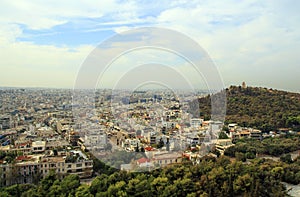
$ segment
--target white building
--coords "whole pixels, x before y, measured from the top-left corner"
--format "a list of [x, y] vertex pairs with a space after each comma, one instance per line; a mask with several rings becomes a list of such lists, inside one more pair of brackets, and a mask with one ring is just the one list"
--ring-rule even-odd
[[204, 119], [197, 118], [193, 118], [190, 120], [190, 124], [192, 128], [197, 128], [201, 127], [203, 120]]
[[46, 145], [46, 141], [34, 141], [34, 143], [33, 141], [31, 145], [32, 149], [32, 153], [43, 153], [45, 151]]
[[106, 147], [107, 143], [107, 135], [104, 133], [92, 133], [90, 134], [86, 134], [84, 139], [84, 143], [87, 149], [93, 150], [94, 149], [104, 149]]

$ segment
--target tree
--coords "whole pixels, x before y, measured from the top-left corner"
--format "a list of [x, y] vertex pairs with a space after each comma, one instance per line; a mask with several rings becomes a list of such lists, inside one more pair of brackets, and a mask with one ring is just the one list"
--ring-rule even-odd
[[128, 195], [129, 196], [149, 196], [151, 195], [150, 190], [150, 185], [146, 177], [142, 178], [140, 176], [137, 177], [130, 180], [129, 181], [126, 188], [126, 192]]
[[60, 181], [58, 180], [56, 180], [53, 185], [49, 188], [49, 192], [47, 192], [47, 195], [52, 196], [62, 196], [60, 195], [66, 196], [66, 195], [65, 191], [64, 193], [60, 184]]
[[77, 188], [75, 196], [78, 197], [92, 197], [94, 196], [90, 193], [89, 188], [89, 186], [84, 184], [85, 185], [82, 185]]
[[228, 147], [226, 150], [225, 148], [224, 155], [228, 156], [233, 157], [235, 156], [236, 150], [235, 146], [230, 146], [232, 147]]
[[93, 180], [89, 189], [92, 194], [95, 195], [97, 193], [107, 191], [107, 190], [109, 186], [108, 182], [108, 178], [109, 176], [105, 174], [101, 174], [101, 176], [98, 176]]
[[246, 157], [244, 153], [238, 152], [236, 152], [235, 155], [236, 160], [239, 161], [245, 162], [246, 161]]
[[135, 152], [139, 152], [140, 150], [139, 151], [139, 146], [138, 143], [135, 149]]
[[284, 173], [284, 171], [283, 167], [274, 167], [271, 171], [272, 175], [276, 178], [275, 179], [281, 180], [282, 177]]
[[[265, 131], [277, 130], [278, 128], [289, 127], [296, 131], [300, 129], [300, 125], [299, 110], [300, 106], [299, 93], [293, 93], [270, 89], [254, 87], [239, 88], [241, 86], [232, 86], [226, 89], [227, 107], [225, 123], [237, 123], [242, 126], [253, 127]], [[208, 118], [211, 113], [211, 101], [210, 96], [198, 98], [199, 107], [202, 117]]]
[[80, 180], [78, 175], [71, 174], [67, 176], [61, 181], [61, 183], [60, 184], [62, 192], [62, 193], [67, 194], [73, 196], [75, 196], [76, 189], [80, 186]]
[[151, 188], [152, 188], [151, 190], [154, 195], [159, 196], [163, 195], [164, 190], [168, 183], [168, 178], [164, 177], [158, 177], [152, 181], [151, 184]]
[[161, 137], [160, 140], [157, 146], [157, 148], [162, 148], [164, 145], [163, 139]]
[[0, 196], [3, 197], [11, 197], [11, 195], [6, 191], [0, 191]]
[[44, 196], [48, 193], [50, 188], [54, 183], [56, 181], [57, 177], [54, 171], [50, 171], [48, 175], [43, 179], [41, 181], [39, 185], [38, 191]]
[[219, 139], [229, 139], [229, 138], [226, 133], [222, 131], [222, 132], [219, 133]]
[[244, 194], [249, 193], [250, 195], [250, 190], [252, 182], [253, 182], [253, 178], [247, 173], [247, 174], [241, 176], [237, 176], [239, 177], [234, 181], [234, 192], [238, 194]]
[[115, 184], [110, 185], [107, 191], [108, 196], [127, 196], [127, 194], [125, 190], [126, 182], [124, 181], [120, 181]]
[[[94, 179], [90, 186], [84, 184], [80, 184], [78, 175], [70, 175], [61, 180], [52, 172], [38, 183], [37, 186], [29, 184], [20, 184], [7, 187], [0, 189], [0, 196], [20, 196], [25, 197], [60, 196], [65, 197], [74, 196], [78, 197], [85, 196], [90, 197], [95, 196], [99, 197], [106, 196], [137, 196], [141, 197], [156, 196], [220, 196], [228, 197], [233, 196], [286, 196], [286, 190], [281, 182], [283, 181], [294, 184], [300, 184], [300, 167], [297, 161], [290, 163], [276, 162], [265, 159], [253, 159], [246, 165], [239, 161], [231, 161], [228, 157], [224, 156], [218, 158], [206, 156], [200, 159], [198, 166], [191, 163], [184, 163], [184, 165], [173, 165], [160, 169], [149, 172], [134, 173], [130, 173], [123, 171], [115, 172], [109, 175], [102, 174]], [[245, 154], [241, 152], [235, 152], [237, 160], [243, 160]], [[245, 141], [243, 143], [253, 143], [250, 141]], [[243, 144], [241, 150], [245, 148]], [[247, 145], [247, 150], [251, 150]]]
[[286, 155], [282, 155], [280, 158], [281, 161], [286, 163], [290, 163], [288, 164], [293, 163], [293, 161], [291, 155], [292, 154], [284, 154]]
[[245, 155], [247, 159], [254, 159], [256, 157], [254, 153], [253, 155], [253, 152], [247, 152]]
[[18, 184], [17, 184], [10, 186], [6, 188], [5, 189], [6, 192], [11, 196], [20, 196], [21, 194], [21, 192]]
[[[23, 192], [21, 196], [22, 197], [42, 197], [42, 195], [41, 194], [37, 192], [36, 188], [32, 188], [28, 190]], [[1, 193], [0, 195], [1, 197]]]

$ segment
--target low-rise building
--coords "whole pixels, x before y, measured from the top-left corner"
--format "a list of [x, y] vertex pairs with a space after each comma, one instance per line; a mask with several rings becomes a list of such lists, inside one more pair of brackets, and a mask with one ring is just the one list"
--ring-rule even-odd
[[193, 118], [190, 120], [190, 124], [192, 128], [198, 128], [202, 126], [203, 119], [197, 118]]
[[180, 163], [182, 162], [182, 154], [177, 152], [172, 152], [174, 153], [169, 153], [165, 154], [155, 155], [152, 160], [153, 164], [156, 166], [163, 167], [171, 164]]
[[223, 155], [226, 149], [232, 146], [234, 146], [234, 144], [233, 144], [231, 139], [219, 139], [215, 141], [215, 146], [217, 150], [222, 154], [220, 155]]
[[32, 141], [31, 147], [32, 153], [41, 153], [45, 152], [46, 148], [46, 141], [34, 141], [33, 143]]
[[252, 129], [251, 131], [250, 129], [250, 136], [252, 139], [261, 140], [262, 140], [262, 132], [261, 131], [256, 129]]

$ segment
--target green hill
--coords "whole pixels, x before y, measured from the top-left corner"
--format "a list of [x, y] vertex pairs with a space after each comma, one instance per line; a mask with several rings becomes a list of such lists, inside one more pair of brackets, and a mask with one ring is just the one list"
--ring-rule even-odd
[[[226, 89], [227, 104], [226, 119], [225, 123], [237, 123], [242, 126], [257, 128], [266, 131], [276, 130], [279, 128], [290, 128], [296, 131], [300, 131], [300, 94], [266, 88], [252, 87], [231, 86]], [[206, 119], [210, 119], [211, 104], [209, 96], [199, 99], [200, 115]]]

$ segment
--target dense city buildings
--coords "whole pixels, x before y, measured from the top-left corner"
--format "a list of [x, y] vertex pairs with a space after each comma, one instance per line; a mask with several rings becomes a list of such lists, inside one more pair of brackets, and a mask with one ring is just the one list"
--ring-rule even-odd
[[[223, 125], [220, 121], [209, 121], [200, 116], [199, 110], [191, 107], [190, 102], [208, 93], [202, 92], [195, 93], [180, 91], [175, 93], [162, 90], [150, 90], [130, 92], [125, 90], [116, 91], [104, 90], [91, 91], [87, 90], [78, 90], [74, 97], [72, 90], [60, 89], [16, 89], [2, 89], [0, 94], [1, 104], [0, 129], [0, 173], [2, 185], [10, 185], [18, 183], [32, 183], [47, 175], [50, 171], [54, 171], [61, 177], [71, 174], [77, 174], [81, 179], [93, 177], [93, 161], [91, 156], [95, 157], [113, 167], [128, 171], [147, 171], [164, 166], [181, 163], [186, 159], [198, 164], [199, 159], [207, 155], [222, 155], [227, 148], [234, 146], [233, 142], [238, 139], [245, 138], [251, 138], [257, 140], [263, 140], [263, 135], [260, 130], [242, 127], [236, 124]], [[219, 139], [220, 133], [224, 139]]]

